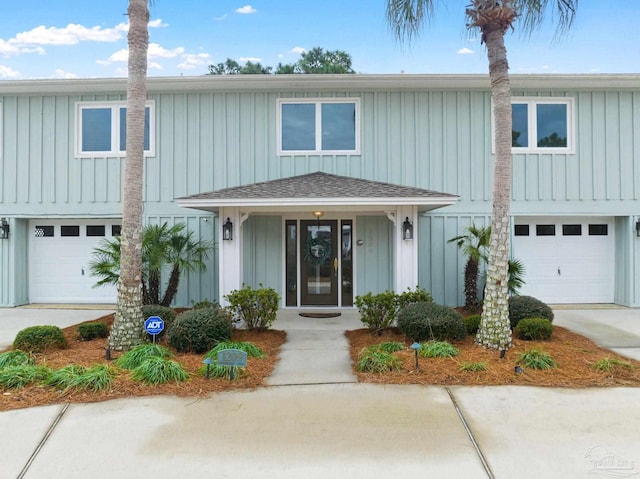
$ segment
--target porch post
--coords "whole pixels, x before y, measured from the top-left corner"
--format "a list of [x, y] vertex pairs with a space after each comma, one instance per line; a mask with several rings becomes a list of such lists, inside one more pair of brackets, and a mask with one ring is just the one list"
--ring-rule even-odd
[[[401, 293], [409, 288], [414, 289], [418, 284], [418, 239], [417, 206], [399, 206], [396, 212], [396, 216], [394, 236], [394, 250], [395, 254], [394, 269], [394, 285], [396, 293]], [[413, 228], [413, 239], [404, 239], [403, 230], [403, 223], [408, 219]]]
[[[225, 306], [228, 302], [224, 300], [224, 296], [234, 290], [242, 288], [242, 281], [243, 277], [242, 250], [243, 237], [240, 210], [236, 207], [229, 207], [225, 208], [220, 208], [218, 222], [219, 254], [219, 304]], [[233, 227], [232, 238], [225, 241], [223, 227], [228, 217]]]

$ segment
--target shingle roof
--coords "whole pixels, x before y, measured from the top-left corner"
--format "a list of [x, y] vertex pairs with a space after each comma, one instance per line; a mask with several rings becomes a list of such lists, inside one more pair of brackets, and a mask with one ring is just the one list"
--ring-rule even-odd
[[448, 198], [454, 201], [459, 196], [425, 189], [330, 174], [322, 172], [315, 172], [308, 174], [239, 186], [188, 196], [178, 200], [225, 200], [238, 199], [269, 200], [302, 198], [306, 199], [355, 198], [425, 198]]

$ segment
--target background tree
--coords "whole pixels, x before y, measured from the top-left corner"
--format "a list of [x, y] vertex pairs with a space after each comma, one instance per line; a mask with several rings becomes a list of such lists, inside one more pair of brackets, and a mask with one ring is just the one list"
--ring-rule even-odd
[[263, 66], [259, 63], [248, 62], [243, 66], [236, 61], [229, 58], [224, 62], [213, 65], [209, 65], [209, 75], [218, 75], [255, 74], [354, 74], [355, 72], [352, 67], [352, 60], [349, 54], [340, 50], [329, 51], [319, 47], [314, 48], [301, 54], [301, 58], [297, 62], [289, 64], [285, 64], [279, 63], [275, 69], [269, 66]]
[[129, 22], [128, 43], [129, 52], [128, 65], [126, 127], [126, 153], [123, 180], [121, 268], [118, 285], [118, 297], [114, 322], [108, 340], [108, 347], [115, 350], [126, 350], [140, 343], [143, 337], [142, 291], [141, 282], [142, 271], [141, 254], [142, 217], [143, 165], [146, 95], [147, 57], [149, 37], [148, 32], [149, 13], [147, 0], [129, 0], [128, 13]]
[[467, 258], [464, 273], [465, 308], [469, 311], [475, 311], [479, 308], [478, 293], [478, 288], [479, 266], [481, 261], [486, 255], [486, 249], [488, 245], [491, 232], [491, 227], [477, 227], [472, 224], [465, 229], [465, 234], [457, 236], [448, 240], [448, 243], [455, 243]]
[[[554, 17], [558, 23], [558, 34], [571, 25], [577, 6], [577, 0], [466, 0], [470, 3], [466, 7], [467, 28], [479, 30], [482, 43], [486, 45], [489, 67], [494, 123], [495, 147], [491, 236], [488, 249], [487, 281], [481, 323], [475, 340], [479, 344], [504, 351], [511, 346], [512, 337], [508, 313], [508, 269], [510, 230], [509, 213], [510, 209], [512, 168], [511, 161], [512, 133], [511, 91], [508, 67], [508, 62], [504, 38], [507, 31], [513, 28], [517, 20], [521, 19], [525, 30], [530, 32], [541, 23], [548, 8], [555, 7]], [[387, 0], [387, 19], [398, 40], [411, 40], [433, 15], [437, 0]]]
[[[205, 262], [213, 248], [213, 243], [206, 241], [194, 239], [192, 231], [186, 232], [186, 225], [181, 223], [170, 227], [165, 223], [161, 225], [150, 225], [143, 228], [142, 239], [142, 289], [143, 305], [158, 304], [165, 306], [170, 306], [177, 293], [182, 272], [203, 271], [206, 267]], [[117, 284], [120, 276], [121, 256], [121, 238], [117, 237], [111, 240], [105, 239], [93, 253], [93, 259], [88, 266], [91, 274], [99, 278], [96, 285]], [[162, 273], [168, 269], [170, 271], [165, 290], [161, 300]]]

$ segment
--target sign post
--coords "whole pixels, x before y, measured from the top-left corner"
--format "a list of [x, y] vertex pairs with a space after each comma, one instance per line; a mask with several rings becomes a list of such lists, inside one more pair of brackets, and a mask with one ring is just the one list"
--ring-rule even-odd
[[145, 331], [153, 337], [153, 343], [155, 344], [156, 335], [160, 334], [164, 329], [164, 321], [158, 316], [151, 316], [144, 322]]

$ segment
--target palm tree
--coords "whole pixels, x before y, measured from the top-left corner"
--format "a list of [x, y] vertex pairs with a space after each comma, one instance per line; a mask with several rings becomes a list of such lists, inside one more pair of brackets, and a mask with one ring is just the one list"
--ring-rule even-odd
[[[525, 30], [531, 31], [539, 25], [549, 7], [555, 6], [554, 18], [558, 21], [558, 34], [571, 26], [579, 0], [467, 0], [466, 15], [468, 28], [479, 29], [481, 40], [486, 46], [489, 64], [489, 74], [493, 104], [495, 147], [491, 236], [488, 251], [487, 281], [481, 322], [476, 339], [477, 344], [504, 351], [510, 347], [512, 338], [508, 314], [508, 269], [510, 229], [509, 216], [511, 193], [511, 158], [512, 136], [511, 90], [508, 68], [508, 62], [504, 38], [507, 31], [513, 28], [516, 21], [521, 20]], [[387, 0], [387, 19], [397, 38], [411, 40], [433, 15], [437, 0]]]
[[148, 31], [149, 12], [146, 0], [129, 0], [128, 11], [129, 22], [128, 43], [129, 50], [128, 69], [126, 127], [126, 154], [123, 181], [122, 233], [121, 266], [118, 285], [118, 299], [113, 326], [108, 339], [108, 348], [116, 350], [127, 350], [141, 342], [143, 338], [142, 287], [142, 255], [143, 167], [147, 61], [149, 36]]
[[[144, 305], [155, 304], [160, 304], [164, 306], [170, 306], [177, 293], [181, 276], [185, 272], [204, 270], [206, 266], [204, 261], [208, 258], [213, 246], [211, 242], [193, 239], [193, 232], [185, 232], [186, 225], [181, 223], [170, 227], [165, 223], [161, 225], [150, 225], [143, 228], [142, 239], [142, 301]], [[117, 237], [112, 240], [105, 239], [99, 248], [95, 249], [89, 267], [91, 274], [99, 278], [95, 286], [110, 284], [118, 284], [120, 275], [121, 257], [121, 238]], [[165, 291], [160, 301], [162, 272], [167, 269], [171, 270]]]
[[464, 275], [465, 309], [469, 311], [476, 311], [479, 305], [478, 296], [478, 278], [480, 261], [485, 257], [491, 231], [491, 227], [477, 227], [472, 224], [465, 229], [465, 234], [457, 236], [448, 240], [448, 244], [455, 242], [457, 246], [467, 258]]

